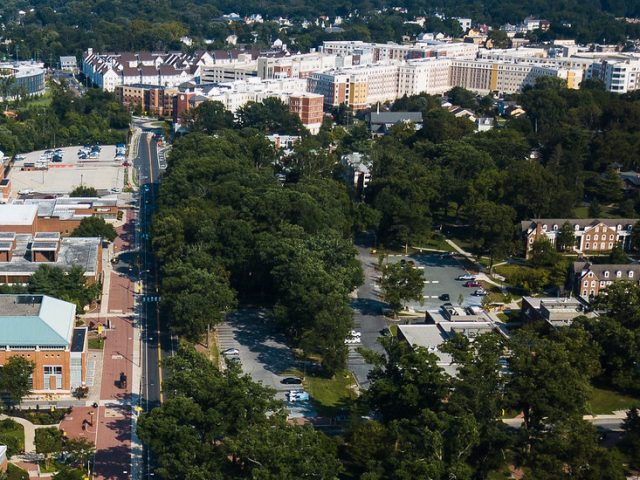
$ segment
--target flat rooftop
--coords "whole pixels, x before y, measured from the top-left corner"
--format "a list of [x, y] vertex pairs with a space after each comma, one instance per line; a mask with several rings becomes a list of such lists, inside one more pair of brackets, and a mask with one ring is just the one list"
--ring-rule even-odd
[[31, 205], [2, 204], [0, 207], [0, 225], [10, 226], [19, 225], [32, 225], [36, 217], [38, 210], [37, 206]]
[[86, 276], [93, 276], [97, 275], [96, 269], [101, 242], [100, 237], [67, 237], [61, 238], [57, 261], [53, 262], [31, 262], [30, 257], [30, 250], [33, 240], [30, 234], [18, 234], [16, 238], [16, 245], [10, 262], [0, 262], [0, 277], [4, 275], [31, 275], [43, 264], [55, 266], [68, 270], [76, 264], [84, 270]]
[[39, 314], [42, 302], [42, 295], [23, 295], [16, 296], [10, 295], [0, 295], [0, 316], [34, 316]]

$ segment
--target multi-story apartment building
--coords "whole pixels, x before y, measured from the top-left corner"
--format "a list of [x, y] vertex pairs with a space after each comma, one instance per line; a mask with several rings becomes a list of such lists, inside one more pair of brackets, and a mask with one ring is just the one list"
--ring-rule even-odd
[[640, 282], [640, 265], [636, 264], [592, 264], [588, 262], [573, 262], [571, 272], [571, 277], [575, 293], [584, 297], [592, 297], [596, 296], [614, 282], [624, 280]]
[[227, 82], [241, 80], [245, 80], [258, 77], [258, 63], [255, 61], [245, 62], [227, 63], [203, 66], [201, 70], [201, 81], [204, 83]]
[[[263, 79], [288, 78], [307, 78], [314, 72], [320, 72], [329, 70], [344, 65], [344, 62], [338, 62], [337, 55], [314, 52], [313, 53], [294, 55], [283, 57], [260, 57], [257, 61], [257, 72], [259, 77]], [[352, 62], [352, 56], [347, 56], [347, 66], [350, 66]]]
[[415, 95], [425, 92], [432, 94], [438, 94], [443, 93], [451, 88], [450, 80], [451, 60], [447, 59], [435, 59], [426, 61], [410, 61], [400, 65], [398, 75], [398, 97]]
[[625, 93], [636, 90], [640, 88], [640, 59], [636, 58], [627, 58], [615, 59], [605, 59], [600, 63], [593, 63], [591, 68], [588, 72], [588, 78], [598, 78], [604, 82], [606, 90], [616, 93]]
[[445, 57], [452, 58], [475, 58], [478, 50], [477, 45], [466, 43], [422, 42], [411, 45], [403, 45], [392, 43], [370, 43], [358, 41], [324, 41], [322, 51], [327, 54], [334, 54], [340, 56], [370, 54], [373, 62], [388, 61], [394, 61], [434, 57], [439, 58]]
[[573, 229], [576, 241], [573, 250], [579, 253], [606, 253], [611, 251], [615, 246], [619, 245], [627, 251], [630, 246], [630, 238], [633, 227], [638, 219], [537, 219], [521, 222], [521, 229], [525, 246], [525, 256], [529, 257], [533, 243], [538, 239], [546, 236], [554, 246], [564, 223], [569, 223]]
[[323, 113], [323, 96], [318, 94], [308, 93], [301, 93], [299, 94], [294, 94], [289, 96], [289, 110], [297, 115], [300, 119], [303, 125], [313, 134], [317, 134], [322, 124], [324, 114]]

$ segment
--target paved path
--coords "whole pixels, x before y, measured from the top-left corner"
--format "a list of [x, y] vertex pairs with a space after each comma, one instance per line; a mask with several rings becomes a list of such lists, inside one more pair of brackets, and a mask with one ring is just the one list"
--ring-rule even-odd
[[0, 421], [8, 418], [20, 424], [24, 427], [25, 441], [25, 454], [35, 453], [35, 430], [41, 428], [48, 428], [57, 426], [57, 424], [47, 425], [35, 425], [29, 421], [23, 418], [19, 417], [13, 417], [2, 414], [0, 414]]

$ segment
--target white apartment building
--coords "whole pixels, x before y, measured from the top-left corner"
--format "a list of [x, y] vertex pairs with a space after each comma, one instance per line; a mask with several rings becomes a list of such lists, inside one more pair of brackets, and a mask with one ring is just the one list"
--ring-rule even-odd
[[588, 78], [598, 78], [603, 81], [607, 90], [616, 93], [625, 93], [636, 90], [640, 88], [640, 59], [635, 59], [627, 58], [625, 59], [606, 59], [599, 63], [594, 63], [587, 74]]
[[258, 76], [264, 79], [283, 78], [287, 77], [292, 78], [307, 78], [314, 72], [320, 72], [329, 70], [338, 67], [337, 60], [337, 55], [319, 53], [315, 52], [306, 54], [294, 55], [286, 57], [260, 57], [257, 62], [257, 68]]
[[201, 69], [201, 81], [204, 83], [231, 82], [241, 80], [246, 80], [252, 78], [256, 78], [258, 75], [258, 62], [255, 61], [243, 62], [225, 63], [203, 66]]
[[411, 61], [399, 66], [398, 83], [398, 97], [416, 95], [421, 93], [436, 94], [442, 94], [451, 88], [450, 79], [451, 60], [445, 58], [443, 59], [432, 59], [424, 61]]
[[307, 79], [291, 79], [261, 80], [255, 79], [222, 83], [211, 89], [206, 92], [196, 89], [196, 93], [207, 97], [208, 100], [214, 100], [219, 101], [225, 105], [225, 108], [232, 112], [236, 111], [250, 101], [256, 102], [260, 102], [267, 98], [276, 97], [287, 103], [290, 96], [296, 94], [304, 93], [307, 89]]
[[370, 53], [374, 62], [407, 60], [414, 59], [437, 57], [464, 58], [475, 58], [478, 50], [478, 46], [470, 43], [447, 43], [438, 41], [422, 42], [416, 43], [412, 45], [401, 45], [393, 43], [369, 43], [358, 41], [323, 41], [322, 52], [329, 54], [334, 54], [339, 56], [352, 55], [360, 55], [366, 52]]

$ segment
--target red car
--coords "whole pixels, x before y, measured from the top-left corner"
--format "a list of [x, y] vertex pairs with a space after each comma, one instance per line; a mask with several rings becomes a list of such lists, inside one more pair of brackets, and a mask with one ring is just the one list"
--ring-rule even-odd
[[475, 281], [468, 281], [463, 284], [465, 288], [466, 287], [479, 287], [481, 286], [479, 282]]

